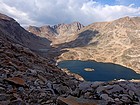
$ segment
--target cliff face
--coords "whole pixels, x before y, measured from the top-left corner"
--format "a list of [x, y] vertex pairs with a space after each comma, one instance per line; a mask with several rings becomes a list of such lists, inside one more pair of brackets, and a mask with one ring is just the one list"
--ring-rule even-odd
[[82, 60], [95, 60], [101, 62], [110, 62], [122, 65], [131, 68], [137, 72], [140, 73], [140, 61], [139, 63], [140, 55], [140, 42], [139, 44], [140, 38], [140, 18], [138, 17], [129, 18], [131, 17], [126, 17], [113, 21], [109, 22], [105, 22], [95, 23], [88, 26], [87, 26], [81, 30], [80, 31], [79, 33], [75, 35], [76, 37], [76, 39], [64, 45], [67, 50], [69, 50], [69, 52], [63, 53], [59, 58], [62, 60], [73, 59], [71, 58]]
[[36, 27], [34, 26], [29, 26], [28, 29], [28, 31], [40, 37], [46, 38], [50, 40], [51, 41], [55, 39], [55, 37], [57, 34], [53, 28], [49, 26]]
[[28, 31], [37, 35], [38, 36], [46, 38], [50, 40], [51, 42], [52, 40], [52, 44], [58, 44], [68, 42], [72, 40], [73, 40], [73, 35], [78, 32], [78, 31], [84, 27], [83, 25], [78, 22], [74, 22], [70, 24], [60, 24], [52, 26], [47, 25], [49, 26], [36, 27], [34, 26], [29, 26]]
[[54, 25], [53, 27], [56, 31], [58, 34], [63, 36], [73, 34], [77, 32], [84, 27], [81, 23], [77, 22], [74, 22], [70, 24], [62, 24]]

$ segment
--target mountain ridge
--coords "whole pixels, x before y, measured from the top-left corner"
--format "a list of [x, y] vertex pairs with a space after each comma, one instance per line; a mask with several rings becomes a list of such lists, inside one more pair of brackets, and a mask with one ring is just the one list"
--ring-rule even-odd
[[[0, 14], [0, 31], [4, 33], [3, 35], [12, 41], [17, 42], [15, 43], [19, 43], [25, 46], [31, 48], [29, 49], [34, 49], [34, 46], [36, 46], [36, 49], [42, 49], [40, 48], [50, 47], [50, 43], [51, 43], [49, 40], [38, 37], [35, 35], [28, 32], [23, 28], [21, 27], [19, 23], [18, 23], [13, 19], [3, 14]], [[6, 34], [8, 35], [5, 35]]]
[[32, 33], [37, 35], [38, 36], [46, 38], [50, 40], [51, 41], [53, 42], [51, 43], [58, 44], [71, 41], [71, 40], [70, 36], [71, 37], [77, 32], [84, 27], [81, 23], [77, 22], [75, 22], [68, 24], [64, 24], [64, 23], [51, 26], [49, 25], [39, 27], [33, 26], [29, 26], [27, 30]]

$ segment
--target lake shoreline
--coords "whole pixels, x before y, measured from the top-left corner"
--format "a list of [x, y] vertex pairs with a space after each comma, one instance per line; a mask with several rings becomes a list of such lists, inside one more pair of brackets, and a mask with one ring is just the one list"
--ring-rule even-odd
[[[72, 73], [73, 73], [77, 74], [83, 77], [86, 81], [109, 81], [123, 79], [127, 80], [136, 79], [140, 79], [140, 75], [134, 72], [133, 70], [126, 67], [123, 67], [123, 66], [110, 63], [105, 63], [88, 60], [89, 61], [73, 60], [68, 60], [64, 61], [58, 62], [58, 67], [62, 68], [66, 68]], [[62, 67], [60, 67], [60, 62], [62, 65]], [[78, 70], [79, 69], [81, 70]]]
[[89, 61], [94, 61], [92, 62], [96, 61], [94, 62], [104, 63], [108, 63], [115, 64], [126, 67], [127, 68], [131, 69], [138, 74], [140, 74], [140, 70], [135, 70], [135, 69], [131, 67], [117, 62], [105, 61], [100, 61], [93, 59], [57, 59], [56, 61], [57, 63], [63, 61], [68, 61], [75, 60], [86, 61], [84, 62]]

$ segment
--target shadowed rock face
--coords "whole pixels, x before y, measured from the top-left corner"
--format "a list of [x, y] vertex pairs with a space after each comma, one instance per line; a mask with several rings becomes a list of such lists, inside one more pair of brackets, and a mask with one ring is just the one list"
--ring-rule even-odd
[[37, 27], [33, 26], [29, 26], [28, 31], [37, 35], [38, 36], [46, 38], [52, 41], [52, 44], [58, 44], [68, 42], [72, 40], [73, 40], [73, 35], [78, 32], [78, 31], [84, 27], [83, 25], [78, 22], [74, 22], [70, 24], [60, 24], [52, 26], [52, 27], [48, 25], [48, 26]]
[[9, 39], [14, 42], [21, 44], [24, 46], [25, 46], [31, 49], [36, 50], [46, 48], [50, 48], [50, 43], [52, 42], [47, 39], [43, 38], [41, 38], [35, 35], [30, 33], [23, 28], [13, 19], [3, 14], [0, 14], [0, 28], [1, 36], [2, 34], [4, 38], [5, 37]]
[[[64, 43], [63, 46], [65, 46], [66, 49], [64, 50], [69, 50], [69, 51], [62, 54], [59, 58], [62, 60], [68, 60], [68, 59], [72, 60], [72, 58], [76, 60], [94, 60], [102, 62], [109, 62], [118, 64], [131, 68], [137, 72], [138, 73], [140, 73], [140, 42], [139, 44], [140, 38], [140, 19], [139, 17], [135, 17], [131, 18], [129, 17], [125, 17], [114, 21], [108, 22], [104, 22], [94, 23], [90, 25], [85, 27], [81, 30], [74, 36], [78, 36], [74, 40], [68, 43]], [[96, 30], [96, 35], [95, 33]], [[80, 46], [83, 45], [82, 47]], [[74, 48], [72, 47], [75, 46]]]

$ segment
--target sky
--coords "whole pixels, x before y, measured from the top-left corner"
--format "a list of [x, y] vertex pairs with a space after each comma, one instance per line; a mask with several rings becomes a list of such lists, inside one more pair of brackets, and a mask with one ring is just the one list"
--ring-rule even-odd
[[95, 22], [109, 21], [123, 17], [128, 16], [140, 16], [140, 0], [0, 0], [0, 13], [6, 14], [7, 15], [13, 18], [19, 22], [22, 26], [27, 26], [32, 25], [37, 26], [48, 25], [53, 25], [62, 23], [66, 23], [79, 22], [85, 25], [87, 25], [91, 24]]

